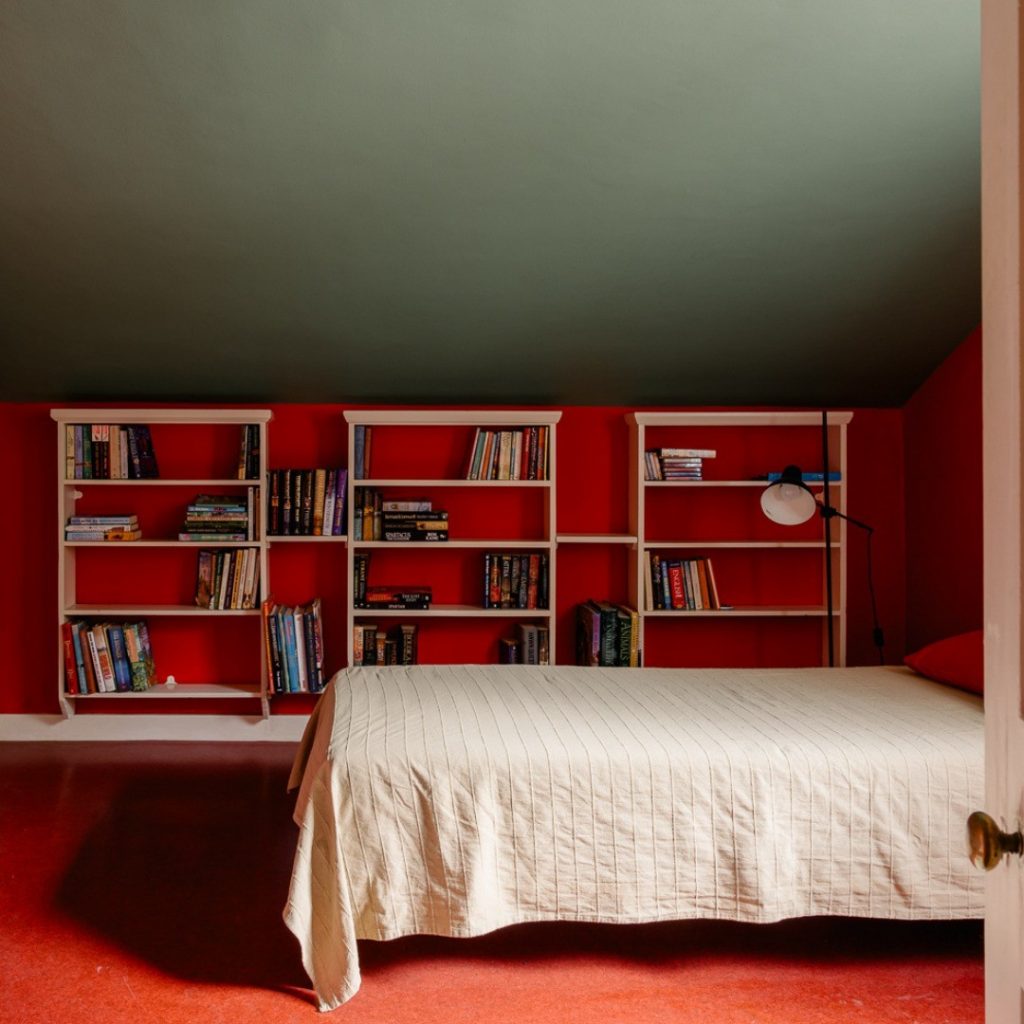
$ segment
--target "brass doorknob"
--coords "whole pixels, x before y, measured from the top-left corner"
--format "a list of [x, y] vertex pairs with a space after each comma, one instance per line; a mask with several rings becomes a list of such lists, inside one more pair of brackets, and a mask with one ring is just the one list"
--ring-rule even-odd
[[1019, 830], [1013, 833], [1004, 833], [989, 815], [983, 812], [974, 812], [969, 817], [967, 823], [971, 862], [977, 867], [982, 867], [986, 870], [992, 870], [1000, 861], [1005, 854], [1014, 854], [1021, 855], [1024, 850], [1024, 836]]

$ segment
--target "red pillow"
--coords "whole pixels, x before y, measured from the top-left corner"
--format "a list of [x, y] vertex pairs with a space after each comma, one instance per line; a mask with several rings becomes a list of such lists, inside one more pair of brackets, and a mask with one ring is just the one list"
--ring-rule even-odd
[[904, 658], [906, 665], [927, 678], [979, 694], [984, 691], [984, 670], [983, 635], [981, 629], [958, 635], [935, 642]]

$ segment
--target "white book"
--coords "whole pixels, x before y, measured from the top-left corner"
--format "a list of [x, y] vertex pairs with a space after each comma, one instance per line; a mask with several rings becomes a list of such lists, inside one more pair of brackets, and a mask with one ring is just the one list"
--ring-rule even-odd
[[309, 678], [306, 660], [305, 635], [303, 616], [301, 606], [297, 606], [292, 611], [295, 633], [295, 642], [298, 667], [298, 687], [301, 692], [309, 692]]

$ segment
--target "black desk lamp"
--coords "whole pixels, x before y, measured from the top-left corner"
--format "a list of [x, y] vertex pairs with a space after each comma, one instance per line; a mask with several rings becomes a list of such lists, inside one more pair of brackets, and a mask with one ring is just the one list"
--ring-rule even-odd
[[824, 491], [822, 499], [817, 498], [804, 482], [801, 469], [793, 464], [785, 467], [780, 478], [765, 489], [760, 500], [762, 510], [769, 519], [782, 525], [798, 525], [808, 521], [817, 513], [824, 519], [825, 547], [828, 654], [830, 667], [834, 667], [834, 647], [833, 624], [834, 610], [832, 572], [831, 519], [838, 517], [865, 531], [867, 542], [867, 577], [873, 620], [873, 639], [879, 654], [879, 663], [884, 665], [884, 634], [878, 622], [876, 600], [873, 581], [871, 540], [874, 532], [873, 527], [838, 510], [830, 503], [829, 468], [829, 454], [827, 412], [822, 412], [822, 458]]

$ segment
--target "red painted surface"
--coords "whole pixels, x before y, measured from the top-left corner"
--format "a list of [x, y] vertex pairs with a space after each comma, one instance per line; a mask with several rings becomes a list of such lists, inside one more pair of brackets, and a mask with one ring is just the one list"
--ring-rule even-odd
[[982, 424], [981, 329], [969, 336], [920, 387], [905, 407], [907, 566], [907, 647], [911, 651], [939, 639], [981, 627], [982, 618]]
[[[19, 489], [2, 504], [6, 560], [0, 607], [7, 672], [0, 693], [0, 713], [55, 713], [58, 654], [56, 639], [56, 429], [46, 405], [0, 404], [0, 423], [12, 479]], [[887, 633], [887, 661], [898, 662], [904, 654], [903, 430], [900, 410], [857, 410], [849, 430], [849, 512], [875, 526], [875, 572], [880, 614]], [[566, 406], [558, 431], [558, 532], [625, 533], [628, 521], [626, 408]], [[647, 664], [714, 665], [812, 664], [820, 659], [821, 633], [818, 621], [766, 619], [694, 622], [690, 619], [652, 624]], [[205, 681], [253, 679], [258, 669], [257, 620], [151, 620], [158, 674]], [[193, 600], [195, 551], [112, 549], [79, 552], [80, 600]], [[275, 545], [270, 552], [274, 598], [285, 605], [323, 597], [328, 672], [343, 667], [346, 555], [343, 545]], [[799, 539], [801, 530], [780, 531], [759, 514], [756, 489], [705, 493], [691, 501], [679, 491], [660, 493], [648, 521], [668, 537], [678, 528], [708, 539], [751, 537]], [[718, 583], [731, 603], [817, 600], [821, 572], [813, 555], [760, 553], [752, 560], [735, 553], [714, 554]], [[628, 546], [560, 547], [557, 564], [558, 661], [573, 661], [574, 605], [592, 596], [625, 602]], [[277, 405], [270, 429], [270, 466], [339, 466], [346, 461], [346, 430], [341, 406]], [[488, 493], [439, 489], [429, 496], [446, 505], [465, 536], [541, 535], [540, 493]], [[480, 551], [375, 552], [371, 571], [377, 582], [428, 576], [438, 599], [476, 603], [482, 563]], [[237, 450], [230, 432], [160, 427], [153, 432], [163, 475], [228, 476]], [[785, 432], [767, 431], [742, 446], [721, 427], [721, 462], [706, 471], [723, 477], [761, 473], [792, 460], [811, 466], [817, 449], [814, 430], [795, 443]], [[499, 636], [512, 634], [510, 623], [433, 620], [421, 624], [422, 661], [448, 660], [492, 661]], [[174, 531], [192, 490], [110, 488], [88, 491], [88, 509], [139, 512], [144, 532], [151, 536]], [[857, 664], [873, 662], [863, 543], [850, 532], [848, 661]], [[444, 428], [414, 454], [417, 462], [426, 457], [438, 474], [461, 475], [468, 431]], [[382, 431], [375, 454], [398, 469], [406, 453]], [[309, 698], [275, 699], [275, 712], [308, 710]], [[146, 712], [192, 710], [177, 701], [146, 705]]]

